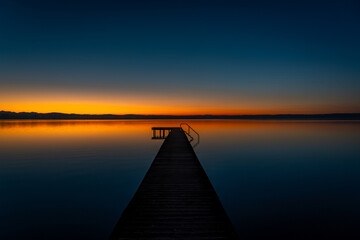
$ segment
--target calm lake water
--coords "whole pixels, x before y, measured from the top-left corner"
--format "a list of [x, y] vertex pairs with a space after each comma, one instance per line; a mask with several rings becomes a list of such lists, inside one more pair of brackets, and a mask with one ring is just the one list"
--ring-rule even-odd
[[[360, 239], [360, 121], [262, 121], [228, 120], [192, 120], [187, 122], [200, 133], [201, 141], [195, 150], [234, 226], [242, 239], [261, 239], [265, 238], [286, 239]], [[56, 121], [26, 121], [0, 121], [0, 239], [107, 239], [123, 210], [131, 199], [161, 145], [162, 140], [151, 140], [151, 126], [179, 126], [180, 120], [89, 121], [74, 120]]]

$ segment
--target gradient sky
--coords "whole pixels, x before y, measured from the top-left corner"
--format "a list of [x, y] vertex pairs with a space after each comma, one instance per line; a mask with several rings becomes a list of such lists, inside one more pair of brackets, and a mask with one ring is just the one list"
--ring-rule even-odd
[[360, 112], [360, 4], [359, 0], [349, 1], [183, 1], [178, 0], [166, 1], [47, 1], [29, 1], [1, 0], [0, 5], [0, 110], [12, 111], [63, 112], [67, 113], [160, 114], [254, 114]]

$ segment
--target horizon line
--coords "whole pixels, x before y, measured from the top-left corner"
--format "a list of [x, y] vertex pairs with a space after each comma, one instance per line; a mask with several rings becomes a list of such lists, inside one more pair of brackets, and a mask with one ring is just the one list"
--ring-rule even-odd
[[70, 119], [78, 120], [82, 120], [91, 119], [96, 120], [126, 119], [130, 120], [141, 119], [257, 119], [261, 120], [262, 119], [267, 120], [265, 119], [302, 120], [360, 120], [360, 113], [331, 113], [309, 114], [269, 114], [239, 115], [215, 115], [211, 114], [195, 115], [170, 115], [162, 114], [164, 115], [152, 114], [123, 114], [119, 115], [115, 114], [82, 114], [70, 113], [50, 112], [46, 113], [30, 112], [16, 112], [6, 111], [0, 110], [0, 119], [4, 120], [9, 119], [9, 120], [24, 119], [42, 119], [46, 120], [57, 119], [72, 120]]
[[345, 115], [360, 114], [360, 112], [339, 112], [317, 113], [282, 113], [266, 114], [268, 113], [260, 114], [213, 114], [209, 113], [203, 114], [141, 114], [131, 113], [123, 114], [105, 113], [101, 114], [85, 113], [76, 113], [54, 112], [32, 112], [34, 111], [29, 112], [25, 111], [17, 112], [12, 111], [0, 110], [0, 113], [26, 114], [53, 114], [74, 115], [83, 115], [100, 116], [104, 115], [119, 116], [270, 116], [291, 115], [329, 115], [340, 114]]

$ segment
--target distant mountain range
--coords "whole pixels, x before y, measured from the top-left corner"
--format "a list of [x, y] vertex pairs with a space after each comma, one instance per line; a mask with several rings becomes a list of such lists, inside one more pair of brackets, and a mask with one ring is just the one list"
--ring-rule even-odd
[[52, 113], [23, 112], [15, 113], [17, 112], [4, 111], [0, 111], [0, 119], [67, 119], [71, 120], [72, 119], [250, 119], [269, 120], [273, 119], [290, 120], [360, 120], [360, 113], [341, 113], [319, 114], [288, 114], [266, 115], [183, 115], [179, 116], [173, 115], [143, 115], [131, 114], [121, 115], [105, 114], [101, 115], [85, 114], [69, 114], [52, 112]]

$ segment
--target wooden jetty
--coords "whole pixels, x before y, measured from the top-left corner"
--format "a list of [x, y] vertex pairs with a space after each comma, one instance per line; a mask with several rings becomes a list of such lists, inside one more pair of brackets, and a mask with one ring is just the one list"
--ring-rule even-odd
[[158, 153], [133, 198], [128, 205], [121, 216], [110, 237], [111, 240], [126, 239], [238, 239], [230, 221], [224, 210], [214, 189], [209, 179], [201, 165], [184, 131], [180, 128], [158, 128], [155, 130], [162, 131], [168, 131], [168, 134]]

